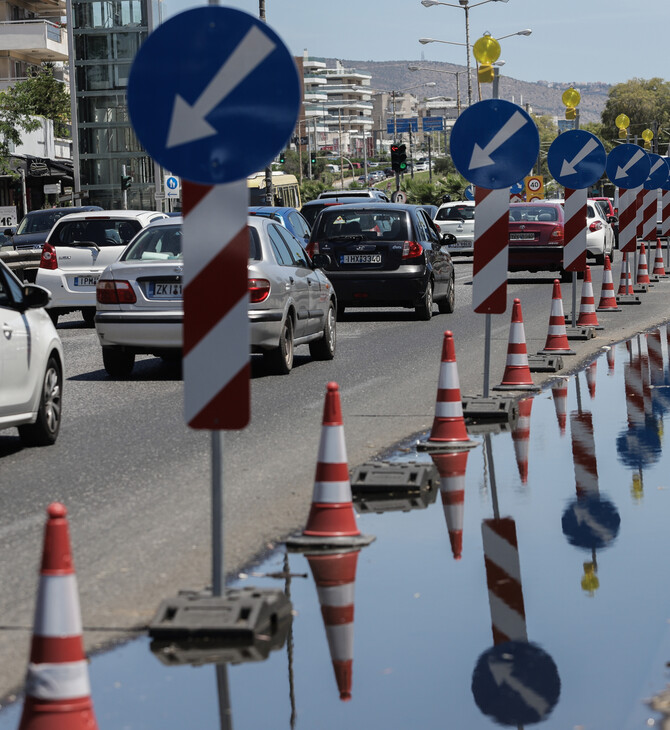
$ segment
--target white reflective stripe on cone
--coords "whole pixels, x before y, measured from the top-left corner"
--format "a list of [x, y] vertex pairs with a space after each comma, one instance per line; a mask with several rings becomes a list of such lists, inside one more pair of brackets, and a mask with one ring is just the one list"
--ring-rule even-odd
[[352, 502], [352, 494], [349, 480], [340, 482], [315, 482], [313, 492], [313, 503], [348, 503]]
[[321, 604], [325, 606], [341, 607], [354, 604], [354, 592], [355, 588], [354, 583], [349, 583], [337, 586], [317, 587], [317, 591], [319, 598]]
[[510, 324], [509, 342], [515, 344], [525, 344], [525, 333], [523, 323], [514, 322]]
[[462, 417], [463, 414], [461, 401], [448, 402], [442, 401], [437, 401], [435, 411], [435, 416], [439, 418]]
[[82, 626], [76, 577], [74, 574], [60, 576], [40, 576], [35, 612], [34, 633], [37, 636], [64, 638], [63, 637], [82, 635]]
[[440, 369], [438, 384], [438, 389], [452, 389], [459, 388], [459, 384], [457, 366], [456, 362], [443, 362]]
[[334, 626], [326, 624], [326, 633], [332, 661], [345, 661], [353, 659], [353, 622]]
[[88, 672], [88, 663], [85, 659], [77, 662], [29, 664], [27, 673], [25, 689], [26, 695], [34, 698], [46, 700], [63, 700], [90, 696], [90, 686]]
[[319, 462], [328, 463], [343, 463], [347, 461], [345, 442], [344, 435], [344, 430], [342, 425], [330, 426], [323, 425], [322, 432], [317, 458]]
[[507, 356], [507, 365], [518, 366], [527, 365], [528, 361], [527, 354], [509, 353]]

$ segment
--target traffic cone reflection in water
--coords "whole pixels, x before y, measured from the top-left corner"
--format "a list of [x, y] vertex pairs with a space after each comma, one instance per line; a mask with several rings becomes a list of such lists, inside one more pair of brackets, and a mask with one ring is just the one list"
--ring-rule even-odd
[[432, 453], [431, 457], [440, 475], [440, 492], [452, 553], [455, 560], [460, 560], [462, 555], [464, 506], [465, 496], [465, 476], [469, 451], [460, 451], [449, 453]]

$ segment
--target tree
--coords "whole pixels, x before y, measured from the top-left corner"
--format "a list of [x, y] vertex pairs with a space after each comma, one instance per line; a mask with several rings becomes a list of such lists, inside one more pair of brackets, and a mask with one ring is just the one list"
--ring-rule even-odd
[[629, 141], [634, 141], [635, 136], [639, 136], [643, 130], [649, 128], [657, 132], [661, 152], [666, 154], [670, 135], [667, 130], [670, 123], [670, 83], [658, 77], [647, 80], [636, 78], [613, 86], [610, 90], [607, 102], [601, 116], [604, 137], [613, 142], [619, 135], [614, 121], [620, 114], [624, 114], [630, 118]]
[[55, 79], [53, 64], [46, 62], [25, 81], [19, 82], [5, 92], [0, 93], [0, 105], [7, 105], [24, 115], [41, 116], [54, 122], [54, 134], [59, 137], [69, 136], [68, 125], [70, 121], [70, 97], [64, 84]]

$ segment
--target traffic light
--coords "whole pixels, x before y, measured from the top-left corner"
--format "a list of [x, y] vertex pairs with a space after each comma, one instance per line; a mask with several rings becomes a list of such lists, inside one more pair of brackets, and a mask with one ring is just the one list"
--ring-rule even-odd
[[132, 181], [132, 177], [128, 175], [121, 175], [121, 188], [123, 191], [128, 190], [131, 186]]
[[312, 165], [316, 164], [317, 158], [316, 153], [312, 153], [311, 156], [311, 163]]
[[406, 145], [402, 144], [393, 144], [391, 147], [391, 165], [394, 172], [400, 173], [405, 171], [407, 167]]
[[280, 154], [279, 159], [280, 164], [284, 164], [286, 158], [285, 153], [283, 150]]

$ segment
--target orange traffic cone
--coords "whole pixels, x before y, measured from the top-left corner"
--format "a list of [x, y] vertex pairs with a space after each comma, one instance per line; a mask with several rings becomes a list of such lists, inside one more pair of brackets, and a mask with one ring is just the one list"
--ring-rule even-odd
[[83, 634], [76, 577], [71, 552], [66, 508], [61, 503], [52, 503], [47, 509], [48, 517], [45, 529], [44, 542], [30, 658], [26, 677], [25, 700], [19, 730], [97, 730], [98, 726], [91, 701], [87, 661], [83, 647]]
[[549, 354], [560, 354], [573, 355], [576, 353], [570, 349], [568, 340], [563, 310], [561, 290], [559, 280], [555, 278], [553, 287], [552, 300], [547, 338], [544, 349], [539, 352]]
[[637, 284], [650, 284], [645, 246], [644, 242], [641, 242], [636, 281]]
[[287, 546], [300, 549], [307, 548], [360, 547], [368, 544], [374, 540], [374, 536], [362, 535], [356, 525], [348, 467], [338, 383], [333, 382], [328, 383], [324, 406], [322, 428], [311, 508], [306, 526], [301, 535], [294, 535], [286, 541]]
[[444, 336], [434, 421], [428, 440], [417, 445], [419, 450], [449, 450], [469, 448], [476, 446], [477, 442], [471, 440], [468, 436], [464, 420], [453, 336], [452, 331], [445, 331]]
[[595, 360], [585, 369], [585, 375], [588, 389], [591, 399], [595, 399], [596, 389], [596, 380], [597, 360]]
[[494, 386], [493, 390], [539, 390], [539, 387], [534, 384], [529, 367], [523, 320], [520, 299], [515, 298], [513, 302], [512, 315], [510, 326], [506, 365], [502, 381], [498, 386]]
[[662, 247], [659, 237], [656, 240], [654, 263], [652, 274], [659, 277], [666, 277], [665, 269], [663, 259], [662, 251]]
[[313, 554], [306, 555], [316, 586], [334, 671], [341, 701], [349, 701], [352, 695], [353, 644], [354, 616], [354, 588], [359, 550], [338, 553], [317, 555]]
[[444, 513], [449, 535], [452, 554], [455, 560], [460, 560], [462, 556], [463, 528], [465, 488], [465, 474], [469, 452], [464, 451], [447, 454], [430, 454], [440, 476], [440, 490]]
[[552, 388], [552, 394], [558, 423], [561, 435], [565, 434], [566, 430], [567, 414], [568, 380], [564, 377], [558, 384]]
[[611, 264], [609, 256], [605, 255], [601, 296], [597, 309], [597, 311], [622, 311], [617, 304], [615, 295], [612, 275]]
[[622, 296], [632, 295], [634, 294], [630, 269], [627, 252], [624, 252], [622, 256], [620, 280], [617, 295]]
[[579, 314], [576, 324], [579, 326], [591, 326], [599, 329], [603, 329], [599, 324], [595, 309], [595, 302], [593, 290], [590, 266], [586, 265], [582, 289]]
[[522, 484], [526, 484], [528, 480], [528, 473], [530, 429], [530, 421], [533, 402], [533, 398], [526, 398], [519, 401], [518, 406], [518, 418], [516, 424], [511, 433], [515, 451], [517, 465]]

